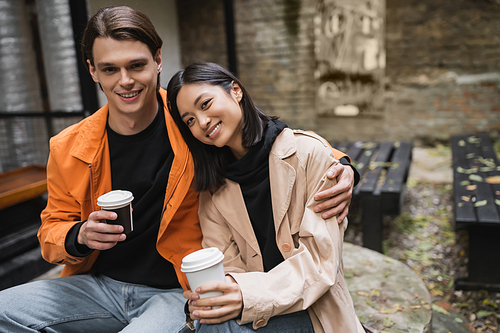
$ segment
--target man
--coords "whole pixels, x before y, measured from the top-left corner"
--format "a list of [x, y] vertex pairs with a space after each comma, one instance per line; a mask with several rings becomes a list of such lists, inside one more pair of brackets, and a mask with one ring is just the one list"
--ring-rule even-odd
[[[11, 288], [0, 293], [0, 331], [15, 332], [179, 332], [186, 330], [182, 290], [188, 288], [187, 280], [180, 270], [181, 258], [201, 247], [201, 233], [197, 218], [198, 196], [192, 186], [194, 168], [190, 154], [166, 108], [166, 92], [159, 88], [159, 76], [162, 68], [161, 51], [162, 41], [149, 19], [139, 11], [123, 6], [100, 9], [88, 22], [82, 41], [82, 51], [90, 73], [106, 95], [108, 104], [89, 117], [63, 131], [51, 139], [47, 175], [49, 196], [47, 206], [42, 213], [42, 225], [38, 234], [44, 258], [51, 263], [64, 264], [62, 278], [31, 283]], [[115, 213], [98, 210], [97, 197], [114, 189], [130, 190], [134, 195], [133, 208], [134, 230], [125, 236], [122, 226], [104, 223], [117, 218]], [[317, 207], [327, 215], [346, 214], [352, 192], [353, 168], [338, 166], [330, 170], [340, 183], [325, 193], [318, 194], [319, 198], [335, 196]]]

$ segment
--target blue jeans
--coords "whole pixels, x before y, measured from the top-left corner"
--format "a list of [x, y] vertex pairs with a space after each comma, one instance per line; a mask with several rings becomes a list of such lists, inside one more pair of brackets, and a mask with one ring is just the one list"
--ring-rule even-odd
[[314, 333], [313, 325], [307, 311], [298, 311], [300, 312], [277, 316], [270, 318], [267, 325], [256, 330], [254, 330], [251, 323], [240, 325], [234, 320], [230, 320], [220, 324], [201, 324], [197, 321], [195, 322], [196, 332], [199, 333], [236, 333], [245, 332], [274, 333], [278, 332], [297, 333]]
[[48, 333], [63, 332], [91, 332], [95, 333], [124, 332], [190, 332], [185, 323], [185, 315], [183, 311], [185, 300], [182, 296], [182, 289], [165, 290], [139, 285], [123, 283], [104, 276], [98, 276], [87, 274], [56, 279], [32, 282], [11, 288], [0, 292], [0, 332], [44, 332]]

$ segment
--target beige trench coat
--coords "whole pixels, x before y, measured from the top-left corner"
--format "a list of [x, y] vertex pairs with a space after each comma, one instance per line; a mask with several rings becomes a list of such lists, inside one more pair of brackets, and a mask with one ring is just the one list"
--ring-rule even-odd
[[316, 203], [312, 197], [318, 190], [331, 187], [333, 183], [324, 174], [329, 167], [337, 163], [329, 146], [323, 139], [312, 133], [285, 129], [276, 139], [269, 157], [270, 183], [277, 245], [286, 260], [267, 273], [263, 272], [262, 259], [257, 240], [251, 225], [239, 185], [230, 181], [211, 196], [207, 191], [200, 194], [199, 214], [204, 247], [217, 247], [223, 251], [225, 271], [233, 277], [241, 287], [244, 306], [239, 324], [252, 323], [254, 328], [265, 326], [270, 317], [307, 309], [313, 323], [315, 332], [342, 333], [360, 333], [364, 331], [354, 311], [354, 307], [343, 276], [342, 252], [343, 236], [347, 223], [347, 218], [339, 225], [335, 217], [325, 221], [313, 209]]

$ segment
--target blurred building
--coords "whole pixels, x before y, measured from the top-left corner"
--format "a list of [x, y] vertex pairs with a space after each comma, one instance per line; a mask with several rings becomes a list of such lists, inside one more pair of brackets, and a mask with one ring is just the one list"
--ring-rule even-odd
[[[291, 126], [316, 131], [327, 139], [336, 141], [375, 140], [447, 140], [452, 134], [485, 131], [498, 138], [500, 126], [500, 2], [496, 0], [252, 0], [155, 0], [130, 1], [104, 0], [0, 0], [0, 85], [4, 93], [0, 99], [0, 172], [28, 164], [44, 164], [48, 153], [48, 138], [105, 103], [79, 59], [79, 38], [88, 16], [104, 5], [126, 4], [144, 11], [153, 21], [164, 41], [161, 83], [165, 87], [172, 73], [193, 61], [201, 60], [217, 62], [237, 73], [252, 95], [258, 107], [268, 114], [277, 115]], [[25, 117], [13, 117], [13, 113], [29, 115]]]

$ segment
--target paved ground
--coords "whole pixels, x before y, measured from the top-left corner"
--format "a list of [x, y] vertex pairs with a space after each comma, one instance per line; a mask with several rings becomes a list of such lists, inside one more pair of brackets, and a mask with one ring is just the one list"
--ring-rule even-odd
[[434, 183], [452, 183], [453, 179], [453, 174], [451, 166], [452, 162], [450, 150], [444, 147], [431, 149], [427, 148], [415, 147], [413, 150], [413, 158], [410, 170], [409, 178], [418, 181], [422, 181]]

